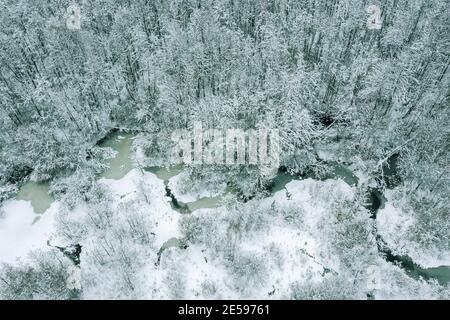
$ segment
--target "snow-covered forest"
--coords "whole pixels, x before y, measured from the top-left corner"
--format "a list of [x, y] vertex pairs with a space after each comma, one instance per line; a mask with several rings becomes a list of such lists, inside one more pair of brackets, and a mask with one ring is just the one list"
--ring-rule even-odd
[[[450, 0], [65, 0], [0, 0], [0, 299], [450, 299]], [[256, 164], [175, 163], [173, 132], [193, 129], [194, 123], [201, 123], [204, 129], [279, 130], [279, 167], [268, 175]]]

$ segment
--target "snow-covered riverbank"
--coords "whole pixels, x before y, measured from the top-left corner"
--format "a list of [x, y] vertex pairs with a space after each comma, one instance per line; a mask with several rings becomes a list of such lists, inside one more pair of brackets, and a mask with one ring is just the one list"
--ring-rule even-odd
[[[370, 292], [376, 297], [391, 298], [420, 297], [411, 293], [420, 289], [425, 297], [434, 298], [440, 296], [439, 287], [422, 280], [415, 280], [406, 275], [403, 269], [388, 262], [380, 256], [372, 230], [375, 222], [382, 236], [394, 248], [401, 246], [400, 240], [411, 221], [389, 202], [378, 213], [377, 222], [370, 218], [370, 212], [355, 202], [356, 186], [339, 179], [321, 180], [285, 178], [268, 196], [243, 203], [235, 200], [221, 202], [214, 198], [214, 206], [204, 205], [201, 200], [226, 193], [225, 184], [211, 188], [200, 183], [195, 190], [186, 186], [189, 182], [188, 171], [182, 167], [145, 169], [137, 165], [130, 140], [118, 135], [112, 146], [118, 147], [118, 159], [107, 174], [99, 178], [86, 201], [81, 201], [72, 209], [62, 201], [54, 201], [42, 216], [35, 214], [30, 202], [11, 199], [5, 202], [2, 209], [5, 213], [0, 220], [0, 262], [15, 263], [18, 257], [26, 261], [28, 253], [33, 250], [53, 250], [46, 242], [62, 247], [80, 245], [82, 249], [80, 258], [82, 298], [89, 299], [143, 298], [152, 299], [184, 298], [188, 299], [217, 298], [230, 299], [335, 298], [351, 296], [356, 299], [365, 299]], [[175, 199], [196, 206], [189, 214], [180, 213], [173, 206], [173, 199], [167, 194], [167, 187]], [[376, 270], [376, 291], [367, 283], [372, 275], [368, 270]], [[408, 251], [414, 259], [422, 262], [424, 257]]]
[[386, 195], [388, 201], [383, 209], [380, 209], [377, 215], [377, 230], [389, 247], [395, 253], [399, 255], [407, 255], [417, 264], [425, 268], [433, 268], [441, 266], [450, 266], [450, 247], [443, 251], [442, 248], [425, 248], [411, 239], [411, 229], [416, 222], [411, 210], [407, 211], [402, 206], [401, 202], [395, 201], [393, 190], [387, 190]]

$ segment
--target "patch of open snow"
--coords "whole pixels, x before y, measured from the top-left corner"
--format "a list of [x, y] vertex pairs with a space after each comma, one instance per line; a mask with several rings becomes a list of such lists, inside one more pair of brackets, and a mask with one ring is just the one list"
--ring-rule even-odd
[[[184, 271], [186, 275], [186, 287], [187, 297], [194, 298], [236, 299], [239, 298], [236, 292], [231, 289], [228, 284], [230, 277], [229, 273], [220, 262], [219, 260], [215, 259], [213, 253], [209, 250], [202, 249], [200, 246], [195, 245], [187, 248], [182, 254], [186, 262]], [[214, 285], [218, 290], [212, 297], [203, 295], [202, 285], [213, 279]]]
[[418, 264], [425, 268], [434, 268], [442, 266], [450, 266], [450, 250], [444, 251], [444, 252], [440, 250], [436, 249], [430, 249], [426, 251], [415, 243], [411, 243], [409, 250], [407, 252], [413, 261]]
[[32, 208], [30, 201], [16, 200], [10, 200], [5, 202], [1, 209], [5, 212], [5, 216], [0, 219], [0, 262], [14, 264], [19, 258], [25, 261], [29, 252], [36, 249], [51, 249], [47, 245], [47, 241], [51, 235], [54, 229], [54, 218], [59, 208], [59, 203], [55, 201], [42, 215], [37, 215]]

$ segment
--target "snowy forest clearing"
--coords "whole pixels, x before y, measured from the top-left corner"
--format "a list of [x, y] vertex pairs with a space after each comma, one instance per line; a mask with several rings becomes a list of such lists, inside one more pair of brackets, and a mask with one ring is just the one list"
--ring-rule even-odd
[[48, 240], [54, 231], [54, 219], [57, 212], [59, 204], [54, 203], [46, 210], [44, 214], [37, 215], [29, 201], [19, 200], [9, 200], [0, 208], [4, 213], [0, 220], [0, 263], [15, 263], [17, 258], [26, 259], [30, 251], [37, 249], [46, 249]]

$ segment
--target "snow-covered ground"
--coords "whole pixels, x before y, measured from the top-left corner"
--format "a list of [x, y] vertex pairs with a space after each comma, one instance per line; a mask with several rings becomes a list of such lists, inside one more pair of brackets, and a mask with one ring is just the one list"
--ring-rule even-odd
[[31, 250], [40, 249], [50, 249], [47, 245], [47, 241], [53, 231], [55, 214], [57, 214], [60, 203], [54, 202], [49, 209], [46, 210], [44, 214], [36, 214], [34, 211], [30, 201], [18, 200], [7, 200], [0, 209], [4, 212], [4, 216], [0, 217], [0, 263], [15, 263], [20, 257], [23, 261]]

